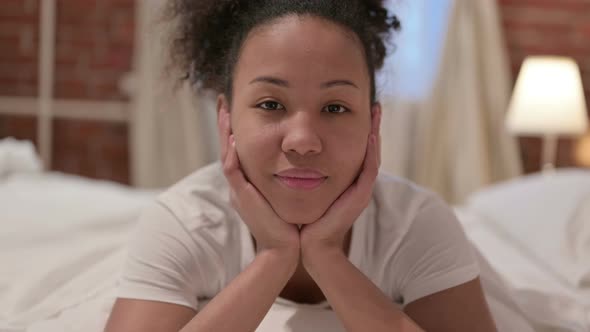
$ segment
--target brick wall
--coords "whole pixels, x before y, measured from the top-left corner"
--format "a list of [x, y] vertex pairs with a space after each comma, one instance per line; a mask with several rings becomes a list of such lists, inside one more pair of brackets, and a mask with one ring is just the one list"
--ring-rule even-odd
[[75, 98], [109, 100], [121, 100], [125, 99], [118, 87], [118, 82], [121, 76], [131, 69], [131, 58], [134, 34], [134, 0], [57, 0], [56, 59], [55, 92], [56, 98]]
[[[126, 101], [118, 86], [120, 78], [131, 70], [134, 30], [134, 0], [57, 0], [54, 96], [61, 99], [78, 99], [102, 101]], [[128, 129], [126, 124], [98, 121], [55, 119], [53, 123], [53, 160], [52, 169], [85, 176], [129, 183], [129, 162]], [[0, 90], [0, 96], [37, 96], [40, 0], [1, 0], [0, 5]], [[36, 121], [35, 117], [0, 115], [0, 137], [13, 136], [23, 139], [36, 140]]]
[[38, 27], [39, 22], [38, 13], [39, 9], [38, 0], [2, 0], [0, 4], [0, 54], [0, 95], [23, 96], [35, 96], [37, 93], [37, 65], [38, 51], [37, 47], [39, 38]]
[[[125, 100], [125, 96], [118, 90], [118, 80], [131, 69], [134, 28], [134, 0], [57, 0], [57, 8], [55, 94], [56, 98], [68, 98], [102, 100]], [[577, 59], [581, 66], [588, 97], [590, 101], [590, 0], [499, 0], [514, 76], [515, 78], [522, 62], [527, 55], [540, 54], [568, 55]], [[128, 129], [125, 124], [94, 121], [84, 121], [59, 119], [54, 121], [53, 169], [91, 177], [109, 179], [125, 183], [129, 183]], [[0, 6], [0, 96], [37, 96], [37, 59], [39, 39], [39, 0], [1, 0]], [[34, 117], [0, 115], [0, 137], [12, 136], [35, 141], [36, 121]], [[540, 165], [540, 139], [521, 139], [523, 163], [527, 172], [536, 171]], [[561, 139], [558, 166], [574, 165], [571, 155], [571, 141]]]
[[[507, 44], [510, 54], [513, 73], [516, 78], [524, 58], [529, 55], [560, 55], [573, 57], [579, 63], [586, 93], [586, 99], [590, 102], [590, 0], [498, 0], [500, 5]], [[540, 138], [520, 138], [523, 163], [526, 172], [531, 172], [539, 169], [542, 145]], [[560, 139], [557, 166], [562, 167], [576, 165], [573, 156], [573, 141], [569, 139]]]

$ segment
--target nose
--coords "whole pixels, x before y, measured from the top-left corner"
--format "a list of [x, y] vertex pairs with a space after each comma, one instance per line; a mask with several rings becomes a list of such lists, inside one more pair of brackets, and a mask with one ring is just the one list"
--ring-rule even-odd
[[314, 122], [311, 116], [305, 112], [297, 112], [288, 119], [284, 120], [283, 126], [284, 134], [282, 145], [282, 150], [286, 153], [295, 153], [302, 156], [313, 155], [320, 153], [322, 150], [322, 142], [317, 130]]

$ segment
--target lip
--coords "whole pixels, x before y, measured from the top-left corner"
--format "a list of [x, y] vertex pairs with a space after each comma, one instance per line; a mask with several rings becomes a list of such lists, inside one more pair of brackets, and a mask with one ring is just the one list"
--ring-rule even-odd
[[292, 189], [301, 190], [312, 190], [320, 186], [327, 178], [324, 174], [316, 170], [307, 168], [292, 168], [280, 172], [275, 175], [280, 182], [288, 187]]
[[304, 179], [319, 179], [327, 177], [324, 174], [317, 170], [309, 168], [291, 168], [282, 171], [276, 174], [277, 176], [284, 177]]

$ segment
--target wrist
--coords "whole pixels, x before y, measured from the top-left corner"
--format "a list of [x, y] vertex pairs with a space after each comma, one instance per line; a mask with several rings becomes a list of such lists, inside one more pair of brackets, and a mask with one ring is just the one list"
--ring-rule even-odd
[[299, 261], [300, 256], [300, 252], [299, 248], [284, 247], [280, 248], [264, 248], [257, 251], [256, 255], [256, 259], [268, 260], [274, 264], [278, 266], [284, 267], [288, 270], [294, 272], [296, 268]]
[[347, 258], [343, 251], [341, 247], [328, 245], [316, 245], [310, 246], [302, 247], [301, 254], [301, 258], [303, 266], [306, 270], [315, 269], [318, 267], [326, 266], [328, 262], [331, 262], [338, 259]]

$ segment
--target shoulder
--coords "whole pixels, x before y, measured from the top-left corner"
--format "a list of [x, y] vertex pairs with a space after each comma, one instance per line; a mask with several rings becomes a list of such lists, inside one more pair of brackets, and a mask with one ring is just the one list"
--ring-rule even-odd
[[[161, 278], [162, 285], [155, 285], [157, 289], [169, 289], [173, 284], [184, 288], [177, 291], [207, 296], [214, 294], [240, 263], [241, 242], [240, 238], [241, 232], [239, 215], [231, 208], [228, 196], [228, 186], [219, 163], [214, 163], [196, 171], [172, 186], [157, 197], [156, 201], [146, 207], [141, 215], [129, 248], [130, 252], [125, 273], [128, 283], [140, 282], [154, 286], [155, 278]], [[140, 293], [139, 289], [133, 292], [134, 296]], [[194, 307], [195, 303], [184, 301]]]
[[220, 163], [216, 162], [199, 169], [179, 181], [157, 197], [157, 201], [168, 209], [179, 219], [205, 217], [216, 222], [224, 216], [221, 214], [229, 205], [229, 192], [226, 180], [223, 174]]
[[168, 210], [189, 232], [193, 232], [203, 228], [215, 229], [224, 228], [235, 226], [232, 222], [237, 216], [236, 212], [231, 206], [229, 196], [229, 186], [224, 176], [220, 162], [216, 162], [197, 170], [169, 188], [157, 197], [157, 202]]
[[389, 237], [391, 245], [397, 246], [402, 241], [408, 237], [431, 238], [433, 231], [445, 231], [432, 239], [434, 241], [446, 241], [440, 236], [446, 236], [450, 238], [464, 236], [461, 226], [452, 209], [438, 194], [407, 179], [380, 172], [374, 188], [373, 197], [376, 207], [377, 214], [375, 220], [380, 230], [392, 230], [394, 234], [385, 231], [381, 235]]
[[437, 194], [407, 179], [392, 175], [385, 172], [380, 172], [376, 181], [373, 192], [373, 197], [378, 211], [377, 220], [385, 230], [391, 227], [396, 228], [396, 233], [399, 235], [406, 233], [413, 222], [424, 209], [430, 208], [445, 209], [449, 209], [444, 202]]
[[406, 303], [441, 290], [449, 288], [474, 279], [480, 271], [470, 245], [453, 211], [445, 201], [435, 193], [408, 180], [382, 173], [379, 177], [374, 190], [374, 198], [378, 213], [373, 233], [374, 238], [381, 248], [380, 253], [384, 289], [388, 290], [393, 298]]
[[419, 202], [432, 196], [436, 196], [433, 192], [415, 183], [408, 179], [393, 175], [383, 171], [380, 171], [375, 182], [375, 189], [376, 193], [384, 198], [394, 199], [400, 203], [403, 202]]

